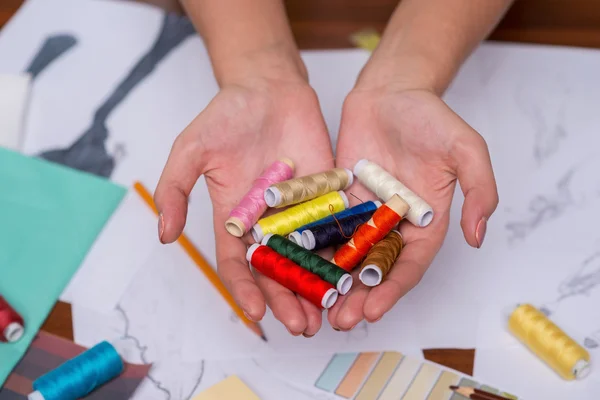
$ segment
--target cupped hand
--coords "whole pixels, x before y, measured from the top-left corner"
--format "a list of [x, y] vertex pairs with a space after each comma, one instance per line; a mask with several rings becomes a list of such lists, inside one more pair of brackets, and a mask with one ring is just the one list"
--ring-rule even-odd
[[[344, 105], [337, 150], [337, 166], [352, 169], [359, 159], [369, 159], [385, 169], [431, 205], [434, 210], [434, 220], [425, 228], [415, 227], [405, 220], [400, 225], [405, 244], [402, 253], [384, 281], [378, 286], [371, 288], [364, 286], [357, 278], [351, 291], [345, 296], [340, 296], [335, 306], [329, 310], [328, 318], [334, 329], [349, 330], [364, 319], [370, 322], [378, 321], [400, 298], [417, 285], [441, 247], [449, 225], [449, 213], [457, 179], [464, 195], [461, 224], [465, 239], [469, 245], [478, 248], [483, 244], [487, 221], [495, 210], [498, 202], [498, 195], [487, 146], [483, 138], [455, 113], [433, 92], [425, 90], [395, 90], [387, 88], [357, 89], [349, 94]], [[375, 196], [357, 181], [350, 190], [363, 201]]]
[[249, 319], [258, 321], [264, 316], [267, 303], [276, 318], [282, 322], [293, 335], [312, 336], [321, 328], [322, 311], [269, 278], [259, 274], [253, 275], [245, 258], [250, 234], [245, 236], [246, 241], [231, 235], [225, 230], [225, 222], [231, 212], [265, 168], [278, 159], [288, 157], [295, 162], [295, 177], [333, 168], [333, 158], [330, 140], [315, 93], [304, 80], [292, 81], [260, 79], [225, 87], [176, 139], [156, 191], [155, 200], [160, 213], [159, 233], [162, 243], [174, 242], [181, 233], [186, 221], [188, 197], [197, 180], [201, 175], [205, 176], [213, 207], [218, 269], [219, 275]]

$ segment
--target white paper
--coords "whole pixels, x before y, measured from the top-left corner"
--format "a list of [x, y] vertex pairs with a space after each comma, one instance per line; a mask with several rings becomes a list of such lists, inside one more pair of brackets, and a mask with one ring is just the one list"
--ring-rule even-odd
[[[486, 331], [487, 319], [477, 323], [479, 312], [486, 318], [498, 318], [499, 310], [512, 301], [553, 300], [544, 293], [536, 294], [553, 262], [560, 267], [558, 274], [564, 277], [595, 251], [597, 210], [594, 206], [600, 191], [596, 159], [600, 115], [593, 104], [600, 104], [600, 81], [596, 79], [600, 60], [598, 51], [484, 43], [467, 62], [443, 99], [488, 140], [502, 203], [490, 221], [483, 248], [478, 250], [466, 246], [459, 224], [463, 197], [458, 188], [452, 208], [449, 231], [443, 247], [419, 285], [403, 301], [408, 307], [399, 306], [385, 317], [414, 328], [419, 347], [476, 347], [476, 333]], [[90, 126], [93, 111], [146, 51], [159, 29], [161, 17], [156, 10], [132, 4], [120, 5], [99, 1], [30, 1], [0, 35], [0, 71], [19, 74], [48, 34], [67, 31], [77, 35], [79, 44], [41, 76], [37, 82], [25, 149], [30, 153], [69, 144]], [[134, 90], [109, 118], [109, 150], [118, 162], [111, 179], [128, 185], [138, 179], [154, 188], [174, 138], [218, 91], [202, 41], [195, 35], [176, 48], [141, 85]], [[369, 55], [361, 50], [338, 52], [303, 52], [317, 94], [330, 100], [323, 106], [332, 136], [336, 131], [342, 100]], [[211, 209], [204, 182], [201, 178], [192, 194], [187, 232], [211, 263], [215, 263]], [[548, 284], [549, 295], [559, 281]], [[326, 69], [322, 65], [336, 65]]]
[[130, 189], [103, 229], [78, 270], [61, 296], [61, 300], [96, 311], [105, 313], [114, 310], [122, 296], [139, 269], [147, 260], [154, 246], [159, 243], [157, 233], [157, 217], [135, 190]]
[[[511, 388], [512, 392], [523, 398], [534, 400], [540, 399], [555, 400], [573, 399], [580, 400], [596, 400], [600, 391], [600, 382], [599, 375], [595, 372], [584, 379], [575, 381], [568, 381], [564, 380], [545, 364], [533, 355], [524, 347], [515, 345], [493, 349], [476, 350], [474, 376], [494, 376], [494, 382], [503, 387]], [[596, 351], [593, 356], [600, 357], [600, 352]]]
[[17, 151], [21, 150], [21, 145], [29, 99], [30, 85], [30, 78], [28, 74], [4, 74], [0, 73], [0, 147], [2, 147]]

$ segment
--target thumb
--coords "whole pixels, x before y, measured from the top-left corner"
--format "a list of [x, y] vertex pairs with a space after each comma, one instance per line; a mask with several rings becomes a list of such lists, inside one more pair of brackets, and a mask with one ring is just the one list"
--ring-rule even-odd
[[488, 149], [484, 139], [477, 133], [473, 131], [474, 140], [469, 143], [459, 145], [456, 151], [456, 159], [458, 179], [465, 198], [462, 210], [461, 226], [466, 242], [473, 247], [480, 248], [484, 241], [488, 220], [496, 209], [499, 199], [494, 175]]
[[202, 146], [196, 141], [189, 140], [194, 135], [186, 134], [185, 130], [175, 141], [160, 179], [155, 192], [154, 200], [160, 216], [158, 229], [159, 239], [162, 243], [172, 243], [180, 236], [184, 229], [187, 216], [188, 200], [190, 193], [198, 179], [204, 173], [203, 152]]

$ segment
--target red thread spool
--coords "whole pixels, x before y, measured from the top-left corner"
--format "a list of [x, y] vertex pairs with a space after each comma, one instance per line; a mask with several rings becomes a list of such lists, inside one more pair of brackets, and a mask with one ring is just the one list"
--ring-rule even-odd
[[5, 342], [16, 342], [23, 336], [24, 330], [24, 320], [1, 295], [0, 298], [0, 341]]
[[285, 257], [281, 255], [269, 247], [256, 243], [249, 248], [247, 254], [247, 259], [256, 270], [279, 283], [293, 292], [298, 294], [313, 303], [318, 307], [329, 308], [334, 305], [338, 297], [338, 293], [334, 286]]
[[360, 225], [350, 240], [339, 248], [334, 255], [332, 262], [345, 270], [350, 272], [367, 254], [373, 245], [381, 240], [399, 223], [410, 208], [408, 204], [399, 196], [396, 194], [376, 211], [368, 222]]

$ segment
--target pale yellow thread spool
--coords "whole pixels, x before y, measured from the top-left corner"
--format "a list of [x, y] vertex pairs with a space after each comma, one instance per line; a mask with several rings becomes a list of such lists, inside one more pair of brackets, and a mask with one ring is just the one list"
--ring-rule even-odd
[[542, 313], [530, 304], [523, 304], [517, 306], [510, 315], [508, 322], [508, 327], [511, 333], [515, 336], [528, 348], [562, 377], [567, 380], [582, 379], [590, 372], [590, 356], [586, 349], [576, 342]]
[[326, 217], [332, 214], [345, 210], [349, 205], [348, 199], [345, 193], [341, 191], [331, 192], [325, 195], [295, 206], [273, 215], [260, 219], [254, 226], [252, 230], [252, 234], [255, 241], [260, 242], [267, 233], [278, 234], [284, 236], [304, 225]]
[[270, 207], [275, 207], [279, 208], [300, 203], [306, 201], [311, 200], [331, 192], [347, 189], [353, 182], [353, 174], [350, 170], [342, 168], [335, 168], [330, 170], [284, 181], [273, 184], [265, 191], [264, 197], [266, 204]]

